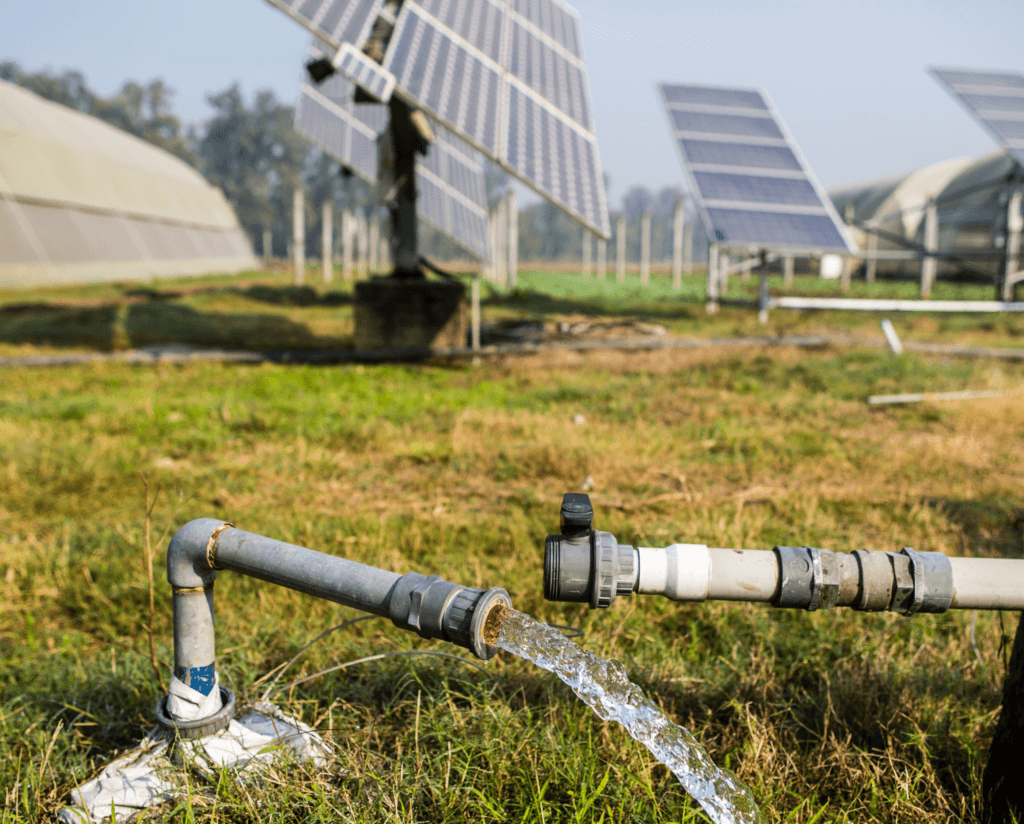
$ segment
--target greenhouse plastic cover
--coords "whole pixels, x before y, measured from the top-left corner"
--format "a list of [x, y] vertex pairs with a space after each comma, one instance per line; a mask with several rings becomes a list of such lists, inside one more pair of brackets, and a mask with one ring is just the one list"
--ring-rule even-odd
[[257, 265], [248, 241], [224, 195], [189, 165], [172, 154], [86, 114], [46, 100], [12, 84], [0, 80], [0, 239], [0, 285], [23, 286], [38, 284], [142, 279], [213, 272], [234, 272]]

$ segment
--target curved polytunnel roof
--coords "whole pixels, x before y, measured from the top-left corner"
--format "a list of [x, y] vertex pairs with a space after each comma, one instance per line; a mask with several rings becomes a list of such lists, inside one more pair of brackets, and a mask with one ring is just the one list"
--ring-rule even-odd
[[51, 283], [149, 279], [155, 277], [239, 271], [257, 265], [249, 242], [225, 196], [189, 165], [168, 152], [93, 117], [49, 101], [12, 84], [0, 80], [0, 240], [0, 285], [17, 286]]
[[[1000, 150], [975, 159], [961, 158], [939, 162], [902, 176], [829, 191], [839, 213], [848, 220], [851, 212], [856, 224], [848, 229], [858, 248], [864, 249], [868, 237], [862, 225], [870, 224], [878, 228], [877, 248], [881, 250], [906, 249], [907, 243], [920, 245], [923, 241], [923, 220], [928, 200], [936, 200], [939, 223], [939, 251], [961, 257], [976, 270], [994, 270], [1001, 252], [995, 248], [994, 241], [1004, 220], [1014, 160]], [[919, 262], [878, 262], [879, 271], [920, 268]], [[958, 266], [954, 263], [940, 267], [948, 270]]]

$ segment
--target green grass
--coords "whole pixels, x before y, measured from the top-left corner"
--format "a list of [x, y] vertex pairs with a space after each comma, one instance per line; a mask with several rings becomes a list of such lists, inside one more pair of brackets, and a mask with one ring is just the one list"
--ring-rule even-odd
[[[976, 822], [980, 779], [997, 709], [1013, 615], [979, 613], [970, 642], [971, 617], [782, 612], [754, 605], [678, 604], [651, 597], [622, 598], [604, 612], [542, 600], [543, 536], [556, 529], [559, 498], [591, 477], [598, 525], [625, 542], [656, 547], [677, 540], [756, 549], [797, 542], [842, 551], [906, 546], [966, 555], [1023, 556], [1020, 394], [977, 402], [868, 409], [866, 395], [899, 391], [1019, 387], [1024, 380], [1022, 365], [887, 355], [880, 349], [726, 351], [558, 354], [466, 366], [134, 366], [113, 362], [0, 374], [0, 822], [47, 821], [75, 787], [149, 730], [160, 687], [148, 656], [149, 599], [144, 559], [143, 473], [160, 492], [153, 515], [154, 541], [194, 517], [219, 517], [247, 529], [399, 572], [428, 571], [470, 586], [505, 586], [517, 607], [543, 620], [580, 626], [586, 647], [624, 662], [631, 678], [751, 786], [769, 821], [802, 822]], [[354, 666], [276, 694], [283, 707], [324, 732], [337, 752], [325, 775], [295, 764], [261, 786], [196, 782], [188, 798], [150, 813], [147, 820], [181, 822], [425, 821], [706, 821], [670, 775], [620, 729], [601, 721], [553, 677], [502, 653], [481, 672], [457, 662], [401, 657]], [[229, 573], [216, 583], [220, 675], [245, 701], [259, 696], [255, 682], [323, 630], [357, 613]], [[517, 294], [492, 296], [487, 312], [549, 320], [569, 314], [629, 314], [702, 336], [759, 331], [749, 312], [729, 310], [707, 320], [698, 301], [584, 290], [558, 292], [550, 275], [526, 275]], [[171, 299], [203, 312], [271, 314], [343, 340], [347, 305], [256, 302], [234, 279], [201, 294]], [[445, 650], [376, 618], [334, 633], [303, 656], [282, 682], [373, 653], [411, 648]], [[166, 679], [172, 654], [169, 595], [162, 572], [164, 539], [156, 555], [155, 649]], [[36, 294], [33, 301], [118, 303], [123, 289], [92, 287]], [[942, 329], [934, 318], [919, 333], [1009, 343], [1003, 328]], [[798, 328], [833, 328], [834, 316], [793, 316]], [[37, 340], [8, 344], [8, 352], [56, 349]], [[289, 296], [281, 273], [265, 281]]]

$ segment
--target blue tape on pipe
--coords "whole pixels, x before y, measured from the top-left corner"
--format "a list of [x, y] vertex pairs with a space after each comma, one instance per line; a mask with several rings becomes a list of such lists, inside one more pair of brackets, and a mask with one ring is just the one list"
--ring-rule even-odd
[[181, 682], [204, 695], [209, 695], [213, 688], [215, 677], [215, 662], [205, 666], [189, 668], [186, 673], [185, 668], [180, 666], [175, 668], [175, 675]]

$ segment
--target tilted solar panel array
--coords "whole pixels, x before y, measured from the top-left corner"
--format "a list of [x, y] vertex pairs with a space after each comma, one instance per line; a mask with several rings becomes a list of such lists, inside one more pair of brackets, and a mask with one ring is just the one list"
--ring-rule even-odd
[[851, 248], [838, 216], [762, 91], [672, 84], [660, 84], [658, 89], [695, 198], [697, 208], [711, 242], [792, 251], [847, 251]]
[[937, 68], [930, 68], [930, 72], [1002, 145], [1007, 152], [1024, 166], [1024, 73], [1006, 71], [992, 72], [980, 70]]
[[396, 94], [419, 106], [587, 228], [606, 238], [610, 233], [602, 171], [595, 137], [577, 16], [557, 0], [404, 0], [382, 65], [397, 78]]
[[[433, 123], [437, 139], [425, 155], [417, 158], [418, 215], [471, 254], [482, 260], [490, 260], [487, 230], [488, 213], [483, 160], [479, 154], [458, 137], [439, 124]], [[354, 86], [341, 75], [333, 75], [318, 86], [303, 82], [296, 108], [295, 129], [320, 146], [327, 153], [371, 184], [376, 183], [378, 174], [377, 138], [386, 127], [388, 116], [387, 107], [377, 104], [357, 104], [353, 102]]]

